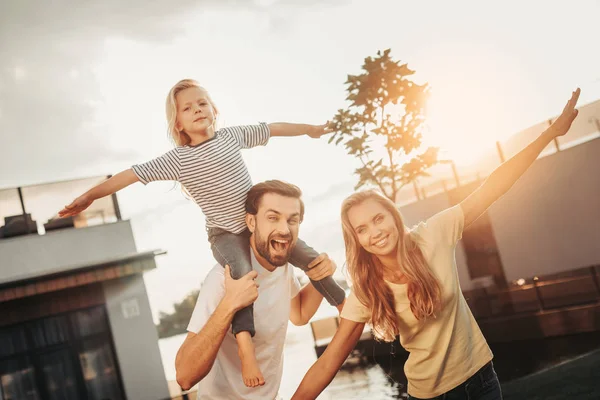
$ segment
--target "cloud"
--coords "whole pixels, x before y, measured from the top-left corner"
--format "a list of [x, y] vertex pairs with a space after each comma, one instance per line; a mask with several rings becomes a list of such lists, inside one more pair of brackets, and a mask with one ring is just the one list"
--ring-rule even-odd
[[[110, 166], [125, 164], [136, 157], [135, 146], [116, 147], [106, 138], [111, 129], [107, 117], [98, 113], [105, 99], [95, 68], [103, 61], [106, 41], [115, 37], [136, 42], [157, 45], [169, 43], [180, 35], [203, 13], [223, 11], [256, 12], [271, 15], [275, 22], [283, 15], [281, 9], [322, 6], [320, 2], [274, 1], [207, 0], [203, 1], [182, 0], [177, 2], [132, 0], [127, 2], [113, 0], [53, 1], [20, 0], [0, 2], [0, 149], [10, 149], [11, 156], [0, 157], [0, 186], [14, 185], [89, 175], [110, 170]], [[324, 6], [344, 3], [336, 0], [330, 0]]]
[[177, 27], [186, 17], [195, 13], [210, 10], [245, 10], [270, 13], [285, 8], [305, 8], [315, 6], [332, 6], [346, 4], [347, 0], [310, 1], [302, 0], [181, 0], [176, 2], [166, 1], [158, 1], [132, 0], [125, 2], [118, 0], [83, 0], [79, 1], [69, 0], [42, 2], [35, 0], [21, 0], [17, 2], [3, 2], [0, 6], [0, 16], [2, 38], [8, 33], [22, 33], [17, 39], [39, 38], [39, 35], [63, 35], [68, 36], [75, 32], [86, 35], [99, 36], [106, 34], [116, 34], [144, 40], [167, 40], [178, 31]]

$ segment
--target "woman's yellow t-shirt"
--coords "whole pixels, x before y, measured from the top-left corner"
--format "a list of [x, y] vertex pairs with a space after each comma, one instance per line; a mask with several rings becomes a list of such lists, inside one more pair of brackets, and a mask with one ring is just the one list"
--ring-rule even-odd
[[[438, 396], [463, 383], [492, 359], [493, 355], [468, 306], [460, 288], [455, 258], [455, 246], [462, 236], [464, 217], [461, 206], [457, 205], [439, 213], [412, 229], [411, 233], [416, 236], [420, 247], [429, 266], [434, 272], [442, 285], [442, 307], [436, 316], [423, 321], [418, 321], [411, 312], [406, 290], [407, 285], [387, 282], [394, 294], [396, 311], [398, 316], [400, 343], [410, 353], [404, 369], [408, 382], [408, 392], [411, 396], [419, 398], [430, 398]], [[357, 298], [352, 291], [346, 302], [340, 317], [357, 322], [366, 322], [370, 316], [370, 312]]]

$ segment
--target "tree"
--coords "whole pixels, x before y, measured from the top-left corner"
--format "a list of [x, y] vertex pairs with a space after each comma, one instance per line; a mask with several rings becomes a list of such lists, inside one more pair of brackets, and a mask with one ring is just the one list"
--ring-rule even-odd
[[159, 312], [159, 323], [157, 327], [159, 338], [164, 338], [185, 332], [195, 306], [199, 294], [199, 290], [194, 290], [187, 295], [181, 302], [174, 304], [174, 311], [171, 315], [162, 311]]
[[348, 153], [358, 158], [363, 164], [354, 172], [360, 177], [355, 189], [368, 185], [377, 186], [391, 201], [396, 201], [398, 193], [403, 186], [416, 180], [422, 176], [429, 176], [426, 170], [437, 163], [438, 148], [430, 147], [421, 152], [422, 133], [425, 119], [424, 112], [430, 90], [428, 84], [419, 85], [407, 78], [416, 73], [406, 65], [394, 60], [390, 57], [390, 48], [382, 52], [378, 50], [376, 58], [367, 57], [362, 67], [363, 73], [358, 75], [349, 75], [346, 81], [349, 105], [347, 109], [339, 109], [329, 126], [335, 131], [329, 141], [344, 145]]

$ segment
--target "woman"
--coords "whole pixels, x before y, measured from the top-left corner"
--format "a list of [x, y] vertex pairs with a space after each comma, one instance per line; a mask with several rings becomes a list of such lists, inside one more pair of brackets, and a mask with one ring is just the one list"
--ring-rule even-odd
[[390, 342], [399, 334], [402, 346], [411, 353], [405, 365], [405, 374], [408, 380], [408, 392], [411, 399], [467, 399], [494, 400], [502, 398], [500, 386], [492, 364], [492, 353], [468, 307], [460, 289], [455, 260], [455, 247], [464, 230], [512, 186], [553, 139], [567, 132], [578, 112], [575, 107], [581, 90], [576, 89], [560, 117], [530, 145], [497, 168], [478, 189], [458, 205], [444, 210], [409, 231], [405, 228], [401, 216], [393, 202], [373, 191], [355, 193], [344, 201], [341, 214], [348, 268], [354, 285], [344, 307], [338, 330], [325, 352], [309, 370], [292, 399], [314, 399], [331, 381], [357, 342], [366, 322], [371, 325], [376, 336]]

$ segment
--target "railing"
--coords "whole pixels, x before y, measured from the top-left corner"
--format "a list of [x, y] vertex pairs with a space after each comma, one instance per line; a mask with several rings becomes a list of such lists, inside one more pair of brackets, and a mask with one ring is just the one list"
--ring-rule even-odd
[[[430, 177], [422, 177], [416, 182], [401, 189], [395, 202], [404, 205], [415, 202], [472, 182], [484, 179], [501, 163], [508, 159], [525, 147], [547, 128], [554, 120], [553, 118], [529, 127], [501, 141], [497, 141], [495, 145], [483, 150], [481, 158], [468, 165], [458, 166], [452, 161], [436, 165], [428, 170]], [[579, 116], [574, 123], [568, 134], [555, 140], [541, 153], [540, 158], [554, 154], [558, 152], [583, 143], [600, 138], [600, 99], [579, 107]]]
[[0, 237], [11, 237], [32, 234], [43, 234], [50, 230], [98, 225], [117, 221], [121, 219], [119, 206], [115, 195], [96, 200], [90, 207], [80, 214], [74, 217], [58, 218], [57, 212], [77, 197], [95, 185], [108, 178], [102, 176], [78, 180], [44, 184], [13, 188], [0, 189]]
[[579, 271], [579, 275], [553, 279], [546, 279], [542, 280], [536, 277], [532, 278], [528, 284], [522, 281], [520, 285], [502, 290], [498, 290], [482, 288], [463, 292], [474, 316], [478, 319], [482, 319], [524, 313], [536, 313], [566, 307], [600, 302], [600, 282], [598, 270], [599, 266], [591, 266]]

